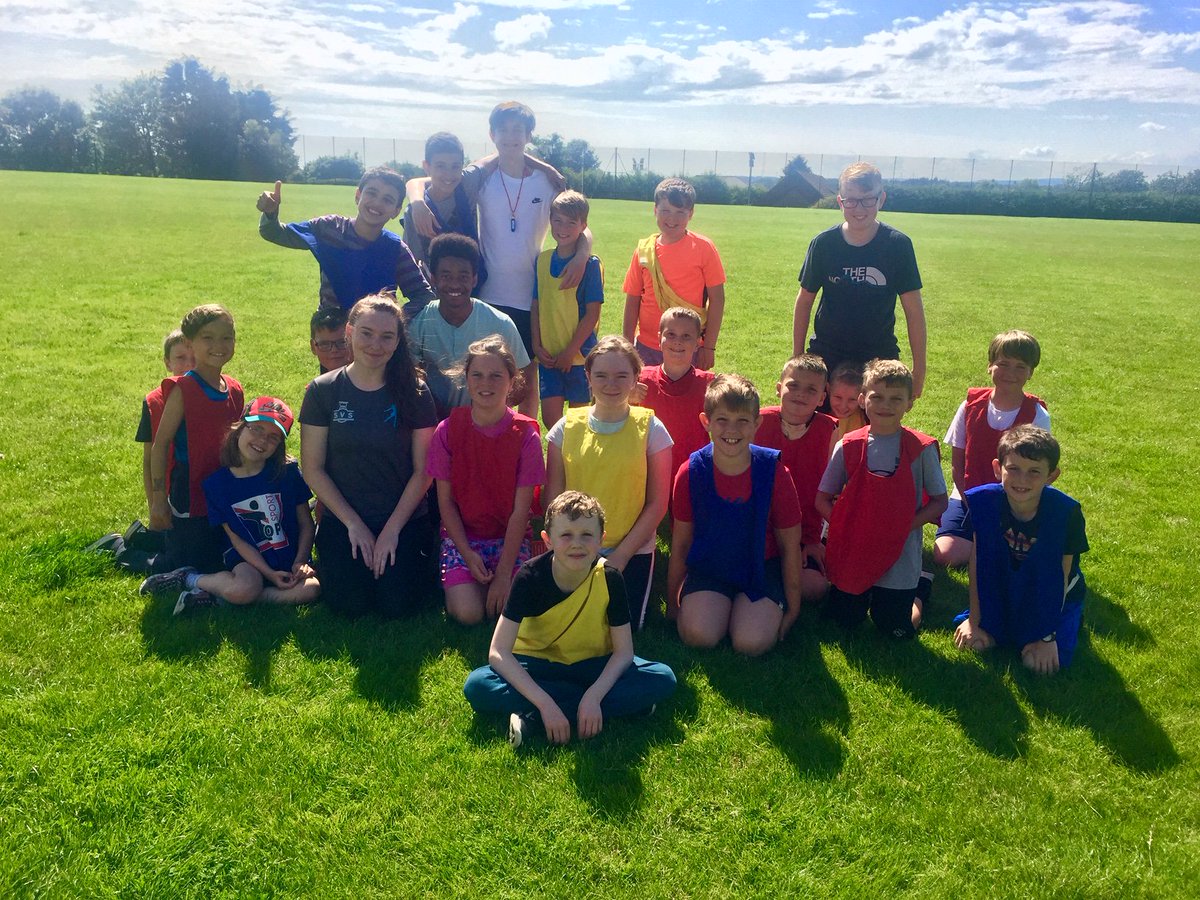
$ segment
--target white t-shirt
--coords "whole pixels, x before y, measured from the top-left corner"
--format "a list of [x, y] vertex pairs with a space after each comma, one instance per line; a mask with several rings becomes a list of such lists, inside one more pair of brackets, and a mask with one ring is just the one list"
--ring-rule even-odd
[[536, 171], [522, 179], [508, 176], [497, 168], [484, 182], [478, 196], [480, 244], [487, 268], [488, 278], [479, 291], [481, 298], [491, 304], [522, 310], [531, 309], [536, 275], [536, 262], [549, 229], [550, 205], [557, 193], [544, 173]]
[[[965, 399], [958, 409], [944, 438], [944, 443], [953, 448], [965, 449], [966, 443], [965, 410], [967, 405]], [[987, 413], [987, 420], [990, 427], [998, 431], [1005, 431], [1012, 427], [1020, 408], [1009, 410], [998, 410], [989, 398]], [[1049, 412], [1039, 402], [1036, 406], [1034, 419], [1032, 425], [1049, 431], [1051, 427]], [[962, 499], [961, 494], [955, 486], [951, 494], [951, 499]]]

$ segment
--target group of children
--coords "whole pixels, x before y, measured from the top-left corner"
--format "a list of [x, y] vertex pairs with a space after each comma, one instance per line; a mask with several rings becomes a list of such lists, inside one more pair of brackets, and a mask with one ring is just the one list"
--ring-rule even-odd
[[[552, 742], [599, 732], [604, 716], [649, 711], [675, 687], [669, 667], [634, 657], [632, 635], [647, 620], [660, 523], [670, 521], [665, 614], [688, 646], [712, 647], [728, 636], [735, 650], [753, 656], [769, 651], [794, 625], [803, 603], [822, 600], [827, 614], [848, 628], [868, 617], [889, 636], [911, 637], [920, 626], [931, 580], [922, 570], [922, 527], [939, 522], [934, 561], [968, 566], [970, 607], [959, 619], [954, 642], [971, 650], [1013, 644], [1031, 669], [1048, 673], [1071, 661], [1084, 589], [1077, 556], [1088, 548], [1079, 505], [1051, 487], [1060, 455], [1043, 404], [1023, 390], [1039, 360], [1038, 342], [1022, 331], [998, 335], [988, 350], [992, 388], [971, 389], [945, 439], [952, 448], [953, 497], [948, 497], [936, 440], [902, 424], [925, 381], [925, 331], [920, 278], [909, 238], [876, 220], [885, 195], [877, 168], [859, 164], [844, 172], [838, 190], [844, 222], [814, 238], [804, 262], [794, 315], [795, 353], [782, 367], [771, 407], [742, 375], [711, 373], [725, 312], [724, 270], [713, 242], [689, 229], [696, 193], [683, 179], [666, 179], [654, 193], [657, 232], [638, 244], [625, 277], [624, 335], [597, 336], [604, 272], [591, 250], [587, 199], [563, 188], [559, 173], [525, 156], [534, 116], [520, 103], [498, 105], [489, 124], [498, 155], [467, 167], [457, 138], [439, 133], [426, 144], [425, 178], [409, 181], [404, 241], [383, 227], [400, 213], [406, 185], [387, 169], [366, 172], [356, 191], [357, 216], [279, 225], [280, 185], [259, 197], [260, 231], [270, 241], [311, 251], [321, 264], [321, 306], [311, 321], [310, 345], [323, 373], [307, 388], [301, 418], [303, 477], [283, 449], [293, 416], [282, 400], [260, 397], [244, 407], [241, 386], [221, 370], [234, 352], [234, 321], [225, 309], [206, 305], [190, 312], [163, 351], [173, 375], [145, 400], [146, 482], [152, 529], [169, 529], [162, 557], [141, 590], [178, 592], [177, 611], [202, 602], [308, 602], [320, 594], [338, 611], [404, 612], [436, 559], [448, 616], [467, 625], [497, 619], [488, 665], [472, 673], [464, 690], [475, 709], [510, 714], [510, 740], [519, 743], [536, 717]], [[913, 367], [900, 364], [893, 328], [896, 298], [906, 314]], [[543, 509], [545, 553], [535, 555], [531, 523]], [[314, 531], [307, 478], [317, 498], [316, 571], [311, 566]], [[816, 296], [821, 296], [808, 353], [803, 346]], [[409, 300], [402, 311], [384, 292], [398, 290]], [[537, 409], [548, 431], [543, 457]], [[555, 247], [540, 250], [548, 229]]]

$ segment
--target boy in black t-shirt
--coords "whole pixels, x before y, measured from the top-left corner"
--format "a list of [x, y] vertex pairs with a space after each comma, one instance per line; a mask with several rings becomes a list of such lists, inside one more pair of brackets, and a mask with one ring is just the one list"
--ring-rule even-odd
[[667, 665], [635, 657], [622, 574], [599, 558], [604, 530], [604, 513], [597, 500], [574, 490], [561, 493], [546, 510], [543, 537], [551, 551], [525, 563], [514, 578], [510, 595], [492, 636], [488, 665], [475, 670], [464, 683], [464, 694], [476, 712], [509, 713], [509, 742], [517, 748], [533, 722], [540, 717], [550, 743], [567, 743], [574, 728], [583, 740], [601, 732], [605, 717], [647, 712], [674, 692], [676, 679]]
[[1002, 644], [1019, 648], [1023, 664], [1039, 674], [1051, 674], [1070, 663], [1077, 640], [1086, 586], [1079, 565], [1079, 554], [1088, 550], [1084, 519], [1079, 503], [1050, 485], [1059, 475], [1060, 446], [1047, 430], [1023, 424], [1002, 435], [993, 466], [1000, 483], [972, 488], [965, 495], [975, 535], [968, 569], [970, 608], [956, 618], [955, 646], [978, 651]]
[[844, 170], [840, 177], [838, 201], [845, 221], [822, 232], [811, 241], [799, 277], [801, 286], [795, 301], [793, 328], [793, 355], [802, 355], [816, 295], [821, 294], [808, 351], [823, 357], [830, 373], [847, 360], [861, 364], [873, 359], [898, 359], [899, 351], [895, 333], [895, 303], [898, 296], [907, 324], [915, 400], [922, 394], [926, 365], [926, 326], [921, 293], [922, 284], [910, 238], [876, 218], [886, 199], [879, 169], [867, 163], [857, 163]]

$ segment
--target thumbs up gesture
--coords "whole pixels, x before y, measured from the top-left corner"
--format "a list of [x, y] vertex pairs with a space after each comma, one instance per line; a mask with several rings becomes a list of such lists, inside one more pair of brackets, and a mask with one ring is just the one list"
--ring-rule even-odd
[[257, 209], [262, 212], [270, 216], [277, 215], [281, 204], [281, 181], [275, 181], [274, 191], [263, 191], [260, 195], [257, 201]]

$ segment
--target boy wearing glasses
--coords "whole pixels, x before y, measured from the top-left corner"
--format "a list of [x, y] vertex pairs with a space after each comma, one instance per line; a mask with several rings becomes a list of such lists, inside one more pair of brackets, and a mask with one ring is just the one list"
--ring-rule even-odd
[[348, 312], [340, 307], [332, 306], [320, 306], [310, 320], [310, 349], [318, 361], [321, 374], [340, 368], [352, 361], [352, 353], [345, 334]]
[[926, 367], [926, 326], [921, 294], [922, 284], [910, 238], [876, 219], [886, 197], [879, 168], [867, 163], [857, 163], [846, 168], [840, 176], [838, 201], [845, 221], [818, 234], [810, 243], [799, 277], [801, 287], [795, 301], [793, 328], [793, 355], [803, 354], [814, 300], [821, 294], [808, 351], [822, 357], [831, 373], [841, 362], [863, 362], [873, 359], [899, 359], [899, 349], [895, 334], [895, 302], [898, 296], [905, 315], [912, 360], [913, 400], [922, 393]]

